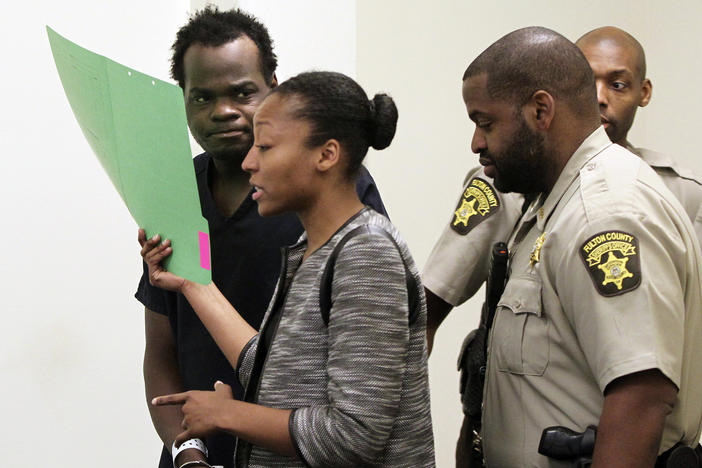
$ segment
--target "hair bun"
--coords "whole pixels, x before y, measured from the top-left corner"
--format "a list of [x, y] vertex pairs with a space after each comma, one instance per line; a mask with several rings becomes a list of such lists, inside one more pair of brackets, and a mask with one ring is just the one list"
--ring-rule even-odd
[[389, 146], [395, 134], [398, 115], [398, 111], [393, 99], [389, 96], [385, 94], [376, 94], [369, 103], [371, 117], [369, 130], [370, 140], [370, 146], [377, 150], [381, 150]]

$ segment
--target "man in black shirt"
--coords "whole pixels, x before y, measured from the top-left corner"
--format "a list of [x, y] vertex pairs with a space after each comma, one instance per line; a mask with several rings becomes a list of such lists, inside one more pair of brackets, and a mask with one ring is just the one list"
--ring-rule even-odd
[[[240, 11], [219, 12], [216, 8], [209, 7], [194, 15], [179, 31], [173, 47], [171, 74], [183, 90], [189, 127], [195, 139], [206, 152], [196, 157], [194, 161], [203, 216], [209, 221], [213, 281], [242, 316], [255, 328], [259, 327], [277, 280], [280, 263], [280, 247], [294, 243], [303, 230], [294, 213], [263, 219], [258, 213], [256, 203], [252, 200], [248, 174], [241, 169], [241, 164], [253, 142], [253, 114], [270, 89], [277, 85], [275, 54], [266, 28], [254, 18]], [[145, 307], [146, 345], [144, 359], [144, 373], [147, 402], [155, 396], [191, 390], [211, 390], [215, 381], [220, 380], [232, 387], [235, 398], [241, 398], [243, 393], [232, 368], [183, 296], [151, 287], [145, 270], [135, 296]], [[233, 466], [234, 439], [226, 435], [210, 436], [206, 441], [207, 450], [196, 440], [172, 459], [170, 452], [172, 441], [181, 430], [182, 415], [178, 407], [156, 407], [149, 405], [152, 421], [164, 445], [159, 468], [179, 467], [189, 461], [202, 460], [214, 465]], [[357, 187], [360, 199], [382, 214], [387, 214], [371, 175], [362, 167]]]

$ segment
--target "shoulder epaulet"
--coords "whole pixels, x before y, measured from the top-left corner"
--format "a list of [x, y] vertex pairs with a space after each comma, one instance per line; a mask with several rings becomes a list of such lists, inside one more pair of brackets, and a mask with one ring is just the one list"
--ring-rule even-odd
[[702, 185], [702, 178], [691, 170], [678, 164], [674, 159], [667, 155], [656, 151], [644, 148], [630, 148], [633, 152], [642, 158], [647, 164], [653, 168], [666, 168], [672, 170], [678, 176], [685, 179], [690, 180]]
[[465, 188], [468, 183], [474, 176], [478, 175], [481, 171], [482, 166], [476, 166], [469, 170], [463, 180], [463, 183], [462, 187]]

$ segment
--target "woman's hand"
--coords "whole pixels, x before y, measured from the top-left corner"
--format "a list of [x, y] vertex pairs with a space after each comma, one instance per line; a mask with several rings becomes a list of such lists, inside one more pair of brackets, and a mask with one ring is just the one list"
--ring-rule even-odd
[[145, 232], [142, 228], [138, 230], [138, 241], [142, 248], [140, 253], [148, 267], [150, 284], [157, 287], [171, 291], [180, 292], [185, 284], [186, 280], [167, 271], [162, 267], [161, 262], [173, 252], [170, 246], [170, 240], [161, 241], [160, 235], [156, 235], [147, 240]]
[[181, 409], [184, 415], [182, 426], [184, 431], [174, 438], [176, 446], [189, 439], [203, 437], [222, 430], [217, 420], [218, 416], [223, 414], [225, 404], [234, 401], [231, 387], [217, 380], [214, 386], [214, 391], [193, 391], [157, 397], [152, 400], [152, 404], [156, 406], [171, 405], [182, 405]]

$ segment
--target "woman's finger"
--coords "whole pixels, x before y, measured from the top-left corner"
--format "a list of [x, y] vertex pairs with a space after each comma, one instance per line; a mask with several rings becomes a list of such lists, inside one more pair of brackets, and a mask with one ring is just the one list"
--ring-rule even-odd
[[150, 264], [159, 264], [164, 259], [172, 253], [172, 249], [170, 246], [170, 241], [167, 240], [161, 245], [155, 248], [148, 252], [144, 258], [145, 261]]
[[160, 396], [153, 398], [151, 402], [153, 406], [175, 405], [182, 404], [186, 402], [188, 398], [188, 392], [181, 393], [173, 394], [168, 395]]
[[233, 398], [233, 394], [232, 390], [230, 386], [218, 380], [218, 381], [215, 382], [214, 386], [214, 390], [216, 394], [224, 396], [228, 398]]
[[142, 245], [141, 254], [143, 256], [155, 247], [159, 245], [160, 239], [160, 235], [156, 234], [156, 235], [149, 239], [145, 241], [146, 242]]
[[163, 253], [164, 249], [168, 248], [171, 244], [168, 239], [163, 242], [150, 248], [148, 248], [142, 256], [147, 261], [153, 260], [153, 257]]

